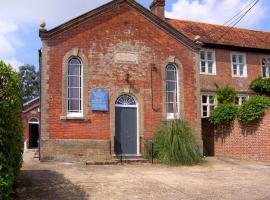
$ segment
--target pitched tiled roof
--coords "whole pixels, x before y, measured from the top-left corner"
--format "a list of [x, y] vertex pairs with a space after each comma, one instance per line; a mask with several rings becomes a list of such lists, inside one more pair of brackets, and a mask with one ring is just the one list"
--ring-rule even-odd
[[[170, 19], [166, 19], [168, 23], [175, 27], [179, 31], [181, 32], [193, 40], [198, 34], [200, 37], [200, 41], [206, 44], [225, 45], [239, 47], [258, 49], [270, 49], [270, 32], [257, 31], [244, 29], [234, 28], [230, 29], [225, 36], [224, 34], [228, 29], [228, 27], [224, 26], [204, 23], [182, 20]], [[223, 34], [224, 36], [222, 39], [220, 39]]]

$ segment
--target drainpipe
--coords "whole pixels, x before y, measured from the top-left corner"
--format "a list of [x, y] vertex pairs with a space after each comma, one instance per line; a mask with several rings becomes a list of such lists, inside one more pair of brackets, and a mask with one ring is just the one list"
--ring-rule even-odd
[[39, 85], [40, 85], [39, 89], [40, 87], [39, 91], [40, 89], [39, 94], [39, 108], [40, 112], [39, 123], [40, 121], [39, 126], [39, 138], [38, 142], [39, 156], [39, 161], [41, 156], [40, 149], [41, 133], [41, 125], [42, 127], [41, 118], [41, 91], [42, 89], [41, 84], [42, 76], [41, 78], [42, 74], [41, 72], [42, 70], [42, 49], [40, 49], [38, 50], [39, 56], [39, 74], [40, 78], [39, 82], [40, 80]]

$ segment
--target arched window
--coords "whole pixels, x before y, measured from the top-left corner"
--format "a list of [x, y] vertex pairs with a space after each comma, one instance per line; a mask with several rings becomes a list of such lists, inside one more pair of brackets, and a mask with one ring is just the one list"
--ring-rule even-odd
[[36, 118], [32, 118], [27, 122], [30, 124], [39, 124], [39, 120]]
[[79, 59], [75, 57], [75, 58], [70, 59], [68, 63], [67, 82], [67, 99], [68, 115], [71, 116], [82, 116], [82, 97], [83, 93], [82, 92], [82, 65], [80, 59]]
[[174, 64], [170, 64], [166, 66], [166, 105], [167, 119], [172, 119], [179, 118], [179, 107], [178, 80], [178, 74], [176, 66]]

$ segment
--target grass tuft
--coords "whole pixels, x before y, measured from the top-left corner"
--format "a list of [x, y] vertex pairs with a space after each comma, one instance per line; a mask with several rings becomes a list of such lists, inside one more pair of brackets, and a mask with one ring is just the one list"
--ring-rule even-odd
[[164, 124], [162, 128], [155, 133], [154, 142], [154, 156], [161, 161], [166, 164], [173, 165], [191, 165], [198, 164], [202, 162], [202, 156], [197, 145], [192, 137], [192, 130], [190, 126], [187, 122], [180, 120], [172, 120], [174, 121], [169, 121]]

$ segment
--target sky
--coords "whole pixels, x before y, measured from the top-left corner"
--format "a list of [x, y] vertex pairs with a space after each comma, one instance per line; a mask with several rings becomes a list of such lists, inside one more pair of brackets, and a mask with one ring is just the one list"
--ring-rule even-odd
[[[38, 50], [42, 46], [38, 34], [39, 26], [41, 22], [45, 21], [47, 25], [46, 28], [50, 29], [84, 13], [89, 11], [105, 3], [109, 2], [109, 0], [41, 0], [0, 0], [0, 59], [10, 64], [17, 70], [20, 65], [27, 64], [38, 66]], [[223, 24], [251, 2], [253, 0], [166, 0], [166, 17], [180, 19], [191, 20], [219, 24]], [[270, 31], [270, 0], [260, 0], [259, 2], [237, 26], [243, 28], [253, 29], [263, 31]], [[136, 0], [141, 4], [147, 8], [151, 5], [152, 0]]]

